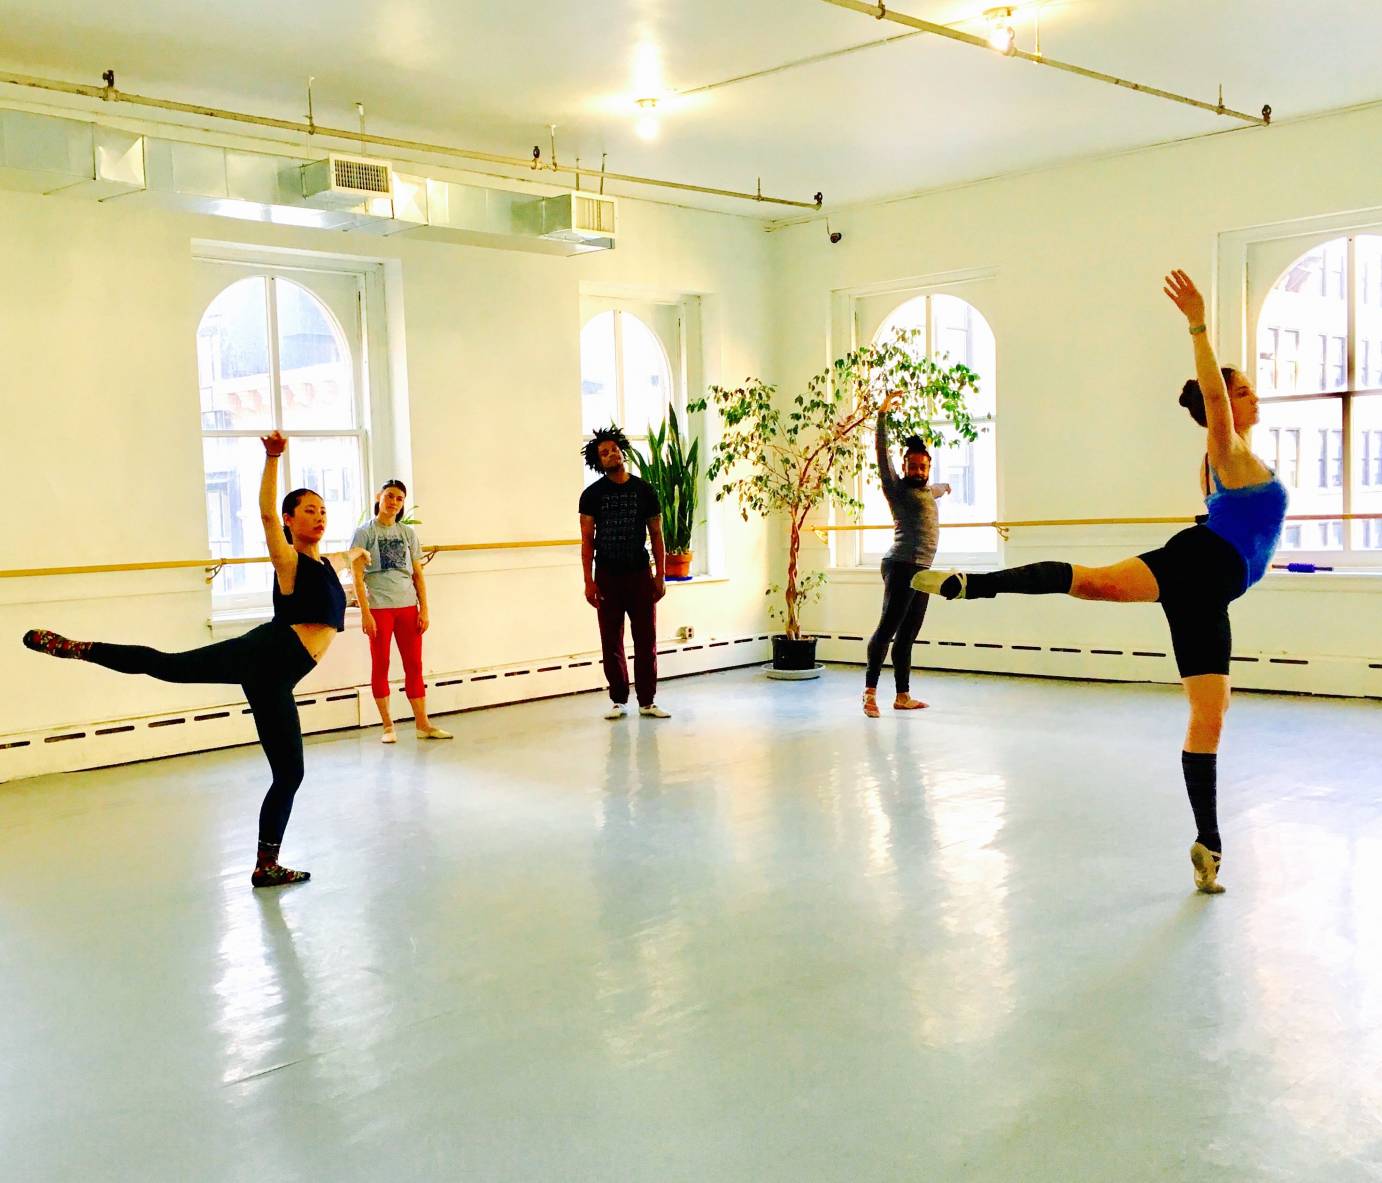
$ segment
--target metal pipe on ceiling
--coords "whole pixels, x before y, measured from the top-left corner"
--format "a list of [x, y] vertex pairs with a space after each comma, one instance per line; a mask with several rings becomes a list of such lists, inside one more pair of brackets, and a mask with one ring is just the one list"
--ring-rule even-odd
[[0, 72], [0, 84], [89, 98], [105, 102], [119, 102], [147, 108], [313, 136], [521, 169], [599, 178], [603, 180], [817, 211], [823, 206], [821, 200], [803, 201], [767, 195], [760, 191], [746, 192], [556, 163], [541, 164], [532, 157], [518, 157], [330, 127], [312, 121], [300, 122], [120, 91], [112, 84], [99, 86]]
[[[1260, 116], [1225, 107], [1222, 102], [1210, 103], [1048, 57], [1014, 48], [1004, 55], [1094, 80], [1203, 110], [1258, 126], [1269, 125], [1271, 117], [1271, 106], [1264, 106]], [[921, 32], [929, 33], [984, 49], [990, 53], [996, 52], [985, 37], [890, 10], [885, 3], [872, 4], [862, 0], [823, 0], [823, 2], [881, 20], [887, 20]]]

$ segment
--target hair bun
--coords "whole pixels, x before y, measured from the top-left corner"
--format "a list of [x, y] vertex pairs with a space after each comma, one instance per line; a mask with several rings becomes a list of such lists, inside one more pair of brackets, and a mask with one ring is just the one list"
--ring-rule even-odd
[[1202, 400], [1203, 396], [1198, 381], [1194, 379], [1189, 379], [1184, 384], [1178, 400], [1180, 406], [1188, 408], [1197, 401]]

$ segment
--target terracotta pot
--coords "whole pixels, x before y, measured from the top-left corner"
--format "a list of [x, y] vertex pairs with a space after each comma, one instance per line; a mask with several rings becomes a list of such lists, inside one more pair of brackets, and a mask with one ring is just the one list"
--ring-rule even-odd
[[665, 575], [668, 580], [689, 580], [691, 576], [691, 567], [694, 555], [692, 551], [668, 553], [665, 560]]

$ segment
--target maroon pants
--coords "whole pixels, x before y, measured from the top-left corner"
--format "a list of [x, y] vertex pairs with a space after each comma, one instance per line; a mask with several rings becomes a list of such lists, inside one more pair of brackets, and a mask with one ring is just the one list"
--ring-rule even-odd
[[629, 680], [624, 644], [624, 616], [629, 618], [635, 652], [635, 683], [639, 707], [654, 704], [657, 678], [656, 647], [656, 613], [653, 595], [654, 583], [650, 569], [629, 572], [607, 571], [597, 568], [595, 577], [600, 597], [598, 613], [603, 655], [603, 666], [613, 703], [627, 703], [629, 695]]

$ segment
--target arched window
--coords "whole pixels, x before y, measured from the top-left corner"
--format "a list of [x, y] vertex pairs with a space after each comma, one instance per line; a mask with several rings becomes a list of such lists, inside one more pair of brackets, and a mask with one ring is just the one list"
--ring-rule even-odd
[[[1298, 256], [1281, 274], [1266, 297], [1258, 320], [1255, 382], [1260, 399], [1260, 422], [1253, 432], [1253, 450], [1276, 471], [1291, 493], [1291, 514], [1382, 513], [1382, 235], [1357, 234], [1325, 241]], [[1348, 521], [1341, 519], [1288, 523], [1283, 533], [1282, 550], [1332, 553], [1336, 557], [1354, 552], [1382, 552], [1382, 521]]]
[[[596, 313], [581, 331], [581, 392], [583, 444], [598, 429], [616, 423], [635, 446], [645, 447], [649, 428], [661, 422], [674, 398], [672, 371], [667, 349], [655, 331], [637, 315], [619, 308]], [[584, 477], [587, 484], [599, 477], [588, 469]]]
[[[254, 274], [228, 284], [213, 298], [200, 320], [196, 338], [209, 544], [214, 557], [248, 557], [268, 555], [257, 508], [264, 453], [258, 437], [277, 429], [289, 438], [284, 464], [279, 470], [280, 495], [295, 487], [311, 487], [326, 501], [328, 529], [322, 552], [344, 548], [364, 512], [366, 438], [360, 396], [359, 353], [325, 299], [304, 283], [271, 274]], [[266, 563], [227, 567], [213, 585], [216, 604], [222, 607], [261, 601], [269, 590], [271, 570]], [[331, 276], [326, 284], [328, 298], [335, 294], [330, 281], [359, 284], [353, 277]], [[331, 301], [348, 310], [345, 298]]]
[[[953, 491], [940, 502], [941, 522], [992, 521], [997, 519], [996, 410], [996, 349], [994, 335], [983, 315], [967, 301], [944, 292], [911, 297], [888, 312], [870, 338], [876, 343], [890, 338], [897, 329], [916, 329], [917, 342], [924, 352], [945, 364], [963, 363], [979, 375], [979, 392], [969, 405], [980, 435], [973, 443], [962, 442], [933, 452], [932, 482], [950, 484]], [[989, 528], [941, 530], [938, 558], [950, 562], [995, 556], [997, 549], [996, 533]], [[863, 484], [863, 521], [872, 524], [890, 521], [890, 511], [871, 467]], [[874, 563], [891, 545], [891, 535], [881, 530], [862, 531], [860, 563]], [[892, 441], [896, 464], [900, 464], [900, 441]]]

